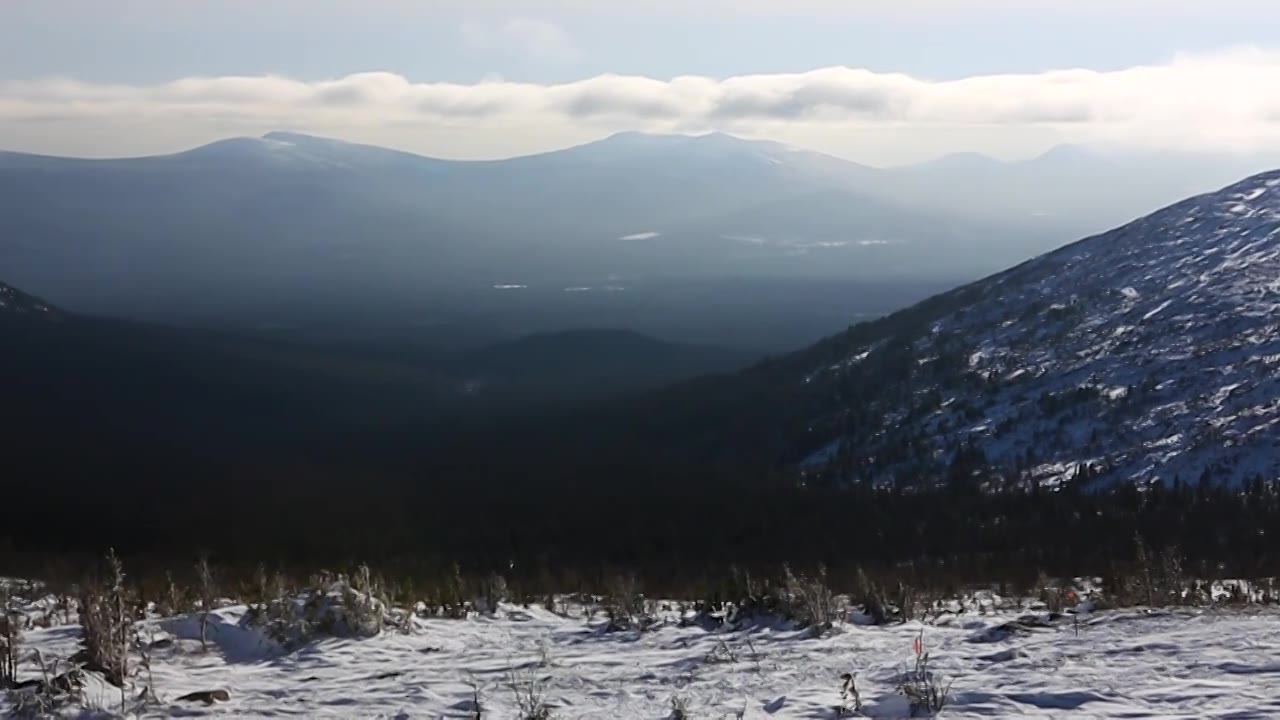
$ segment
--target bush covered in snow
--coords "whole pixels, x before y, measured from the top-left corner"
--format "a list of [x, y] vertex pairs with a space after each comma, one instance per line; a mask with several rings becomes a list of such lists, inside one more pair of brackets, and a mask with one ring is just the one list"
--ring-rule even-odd
[[367, 638], [380, 634], [388, 617], [388, 607], [380, 580], [376, 580], [367, 566], [361, 565], [352, 575], [321, 573], [313, 576], [307, 589], [298, 593], [291, 593], [278, 575], [273, 585], [264, 585], [259, 598], [250, 607], [243, 620], [246, 626], [259, 629], [284, 649], [293, 650], [321, 636]]

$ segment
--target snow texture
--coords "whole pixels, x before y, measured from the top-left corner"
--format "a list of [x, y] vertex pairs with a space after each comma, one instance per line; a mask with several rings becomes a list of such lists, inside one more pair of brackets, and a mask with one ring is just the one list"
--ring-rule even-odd
[[0, 283], [0, 316], [7, 315], [28, 315], [47, 316], [56, 314], [52, 308], [39, 299], [19, 291], [3, 283]]
[[[815, 420], [810, 462], [832, 456], [832, 442], [838, 442], [854, 457], [848, 479], [890, 482], [908, 469], [878, 460], [892, 444], [930, 448], [935, 469], [944, 468], [961, 442], [980, 449], [988, 463], [1012, 478], [1030, 479], [1049, 486], [1074, 478], [1083, 468], [1094, 481], [1197, 481], [1203, 478], [1234, 483], [1280, 475], [1280, 210], [1280, 171], [1257, 176], [1221, 191], [1187, 200], [1113, 231], [1081, 241], [944, 296], [949, 300], [908, 341], [918, 365], [909, 379], [864, 412], [883, 421], [872, 427], [849, 429], [847, 405]], [[854, 348], [847, 363], [813, 369], [803, 380], [807, 386], [856, 372], [875, 344]]]
[[[417, 619], [411, 635], [389, 630], [368, 639], [324, 639], [287, 654], [243, 622], [244, 605], [217, 610], [210, 627], [211, 651], [201, 653], [196, 617], [144, 620], [140, 635], [154, 643], [152, 664], [158, 700], [143, 716], [472, 718], [475, 687], [487, 718], [518, 718], [513, 684], [536, 683], [555, 718], [668, 718], [673, 696], [687, 700], [691, 717], [831, 718], [840, 700], [841, 675], [854, 672], [864, 705], [862, 717], [906, 717], [905, 701], [895, 693], [897, 682], [914, 655], [914, 640], [922, 630], [931, 670], [944, 682], [953, 682], [946, 718], [1038, 717], [1159, 718], [1264, 718], [1280, 716], [1280, 615], [1263, 610], [1125, 610], [1052, 617], [1040, 612], [1035, 623], [1014, 623], [1025, 611], [995, 610], [992, 603], [972, 603], [933, 615], [928, 622], [876, 627], [859, 625], [857, 615], [822, 639], [784, 626], [731, 631], [678, 623], [681, 613], [672, 609], [662, 626], [644, 633], [604, 633], [603, 621], [561, 616], [538, 607], [500, 606], [496, 614], [463, 620]], [[22, 646], [25, 654], [37, 649], [47, 658], [71, 656], [79, 634], [75, 624], [28, 630]], [[86, 691], [90, 702], [108, 710], [119, 706], [119, 690], [92, 681]], [[187, 693], [220, 689], [229, 691], [230, 701], [209, 705], [176, 700]], [[31, 662], [21, 676], [36, 677]]]

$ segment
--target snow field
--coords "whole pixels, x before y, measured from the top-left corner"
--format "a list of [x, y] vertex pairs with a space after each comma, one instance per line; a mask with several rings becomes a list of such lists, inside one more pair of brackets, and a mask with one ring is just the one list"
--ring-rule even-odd
[[[1130, 610], [1068, 615], [1039, 627], [1009, 626], [1025, 613], [1015, 611], [946, 613], [930, 621], [875, 627], [849, 622], [822, 639], [784, 625], [733, 631], [679, 625], [677, 612], [650, 632], [605, 632], [603, 618], [564, 617], [539, 608], [503, 604], [495, 615], [465, 619], [416, 619], [409, 635], [390, 629], [370, 639], [323, 639], [286, 655], [261, 633], [240, 623], [247, 609], [242, 604], [216, 610], [210, 626], [211, 651], [201, 652], [196, 616], [144, 620], [139, 636], [151, 639], [154, 688], [161, 700], [135, 713], [140, 717], [472, 718], [477, 691], [484, 718], [520, 718], [516, 689], [540, 691], [554, 718], [669, 718], [674, 697], [686, 702], [690, 718], [836, 718], [842, 674], [855, 673], [866, 717], [908, 717], [906, 702], [895, 691], [902, 673], [914, 660], [914, 641], [922, 630], [931, 669], [942, 683], [954, 683], [943, 717], [1280, 718], [1280, 613], [1260, 610]], [[28, 630], [22, 646], [25, 655], [37, 649], [47, 658], [71, 656], [77, 646], [77, 625]], [[119, 690], [95, 681], [85, 691], [91, 704], [109, 710], [120, 708]], [[211, 705], [176, 701], [182, 694], [227, 689], [230, 701]], [[33, 678], [39, 671], [27, 661], [21, 675]]]

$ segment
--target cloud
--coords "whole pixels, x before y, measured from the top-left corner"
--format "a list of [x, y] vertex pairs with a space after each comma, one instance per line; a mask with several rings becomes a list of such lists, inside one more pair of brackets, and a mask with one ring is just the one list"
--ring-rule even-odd
[[[776, 16], [877, 18], [887, 16], [931, 17], [944, 16], [972, 17], [994, 12], [1017, 12], [1036, 15], [1061, 11], [1110, 17], [1121, 15], [1148, 17], [1155, 13], [1189, 16], [1237, 16], [1273, 11], [1273, 0], [1218, 0], [1211, 4], [1201, 0], [1039, 0], [1033, 3], [1022, 0], [791, 0], [782, 3], [777, 0], [649, 0], [643, 4], [616, 0], [377, 0], [377, 13], [398, 19], [434, 18], [457, 15], [502, 17], [512, 14], [537, 17], [556, 15], [660, 15], [673, 16], [701, 15], [723, 17], [725, 13]], [[30, 16], [42, 18], [72, 14], [85, 16], [94, 21], [118, 17], [132, 24], [153, 22], [162, 27], [172, 27], [175, 22], [206, 24], [220, 19], [229, 23], [248, 16], [260, 22], [265, 18], [296, 25], [298, 17], [326, 16], [347, 19], [366, 17], [372, 12], [368, 0], [182, 0], [122, 0], [111, 4], [96, 0], [41, 0], [21, 9]]]
[[212, 118], [237, 125], [350, 130], [367, 137], [385, 127], [453, 128], [520, 127], [561, 134], [582, 128], [659, 130], [720, 129], [748, 133], [797, 127], [876, 131], [888, 129], [984, 128], [1010, 132], [1047, 127], [1069, 139], [1182, 146], [1243, 148], [1280, 139], [1280, 53], [1250, 48], [1212, 54], [1179, 56], [1166, 63], [1111, 71], [1071, 69], [1033, 74], [984, 75], [945, 82], [847, 67], [824, 68], [802, 73], [744, 75], [721, 79], [693, 76], [662, 79], [607, 74], [569, 83], [545, 85], [492, 79], [472, 84], [414, 82], [393, 72], [368, 72], [322, 81], [304, 81], [278, 76], [196, 77], [150, 86], [89, 83], [65, 78], [0, 83], [0, 123], [61, 121], [82, 126], [142, 119], [155, 123], [200, 123]]
[[570, 36], [559, 26], [549, 21], [531, 18], [515, 17], [492, 23], [471, 20], [463, 23], [461, 29], [463, 40], [470, 49], [487, 52], [511, 53], [543, 61], [564, 62], [576, 60], [582, 57], [581, 51]]

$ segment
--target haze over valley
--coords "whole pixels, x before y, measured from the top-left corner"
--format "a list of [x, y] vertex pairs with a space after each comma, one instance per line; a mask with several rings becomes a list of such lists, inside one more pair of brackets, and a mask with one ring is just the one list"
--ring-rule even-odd
[[0, 253], [8, 281], [73, 311], [165, 323], [306, 332], [321, 328], [427, 336], [438, 326], [441, 344], [454, 342], [447, 329], [467, 325], [480, 340], [508, 339], [532, 332], [587, 328], [631, 329], [669, 340], [723, 344], [764, 353], [786, 350], [1089, 234], [1102, 231], [1193, 192], [1206, 191], [1264, 166], [1263, 157], [1180, 153], [1103, 154], [1065, 146], [1026, 162], [1003, 163], [979, 156], [950, 156], [917, 166], [877, 169], [784, 145], [717, 134], [695, 136], [622, 133], [582, 147], [502, 161], [448, 161], [295, 133], [273, 132], [262, 137], [226, 139], [175, 155], [113, 160], [83, 160], [11, 153], [0, 155]]

